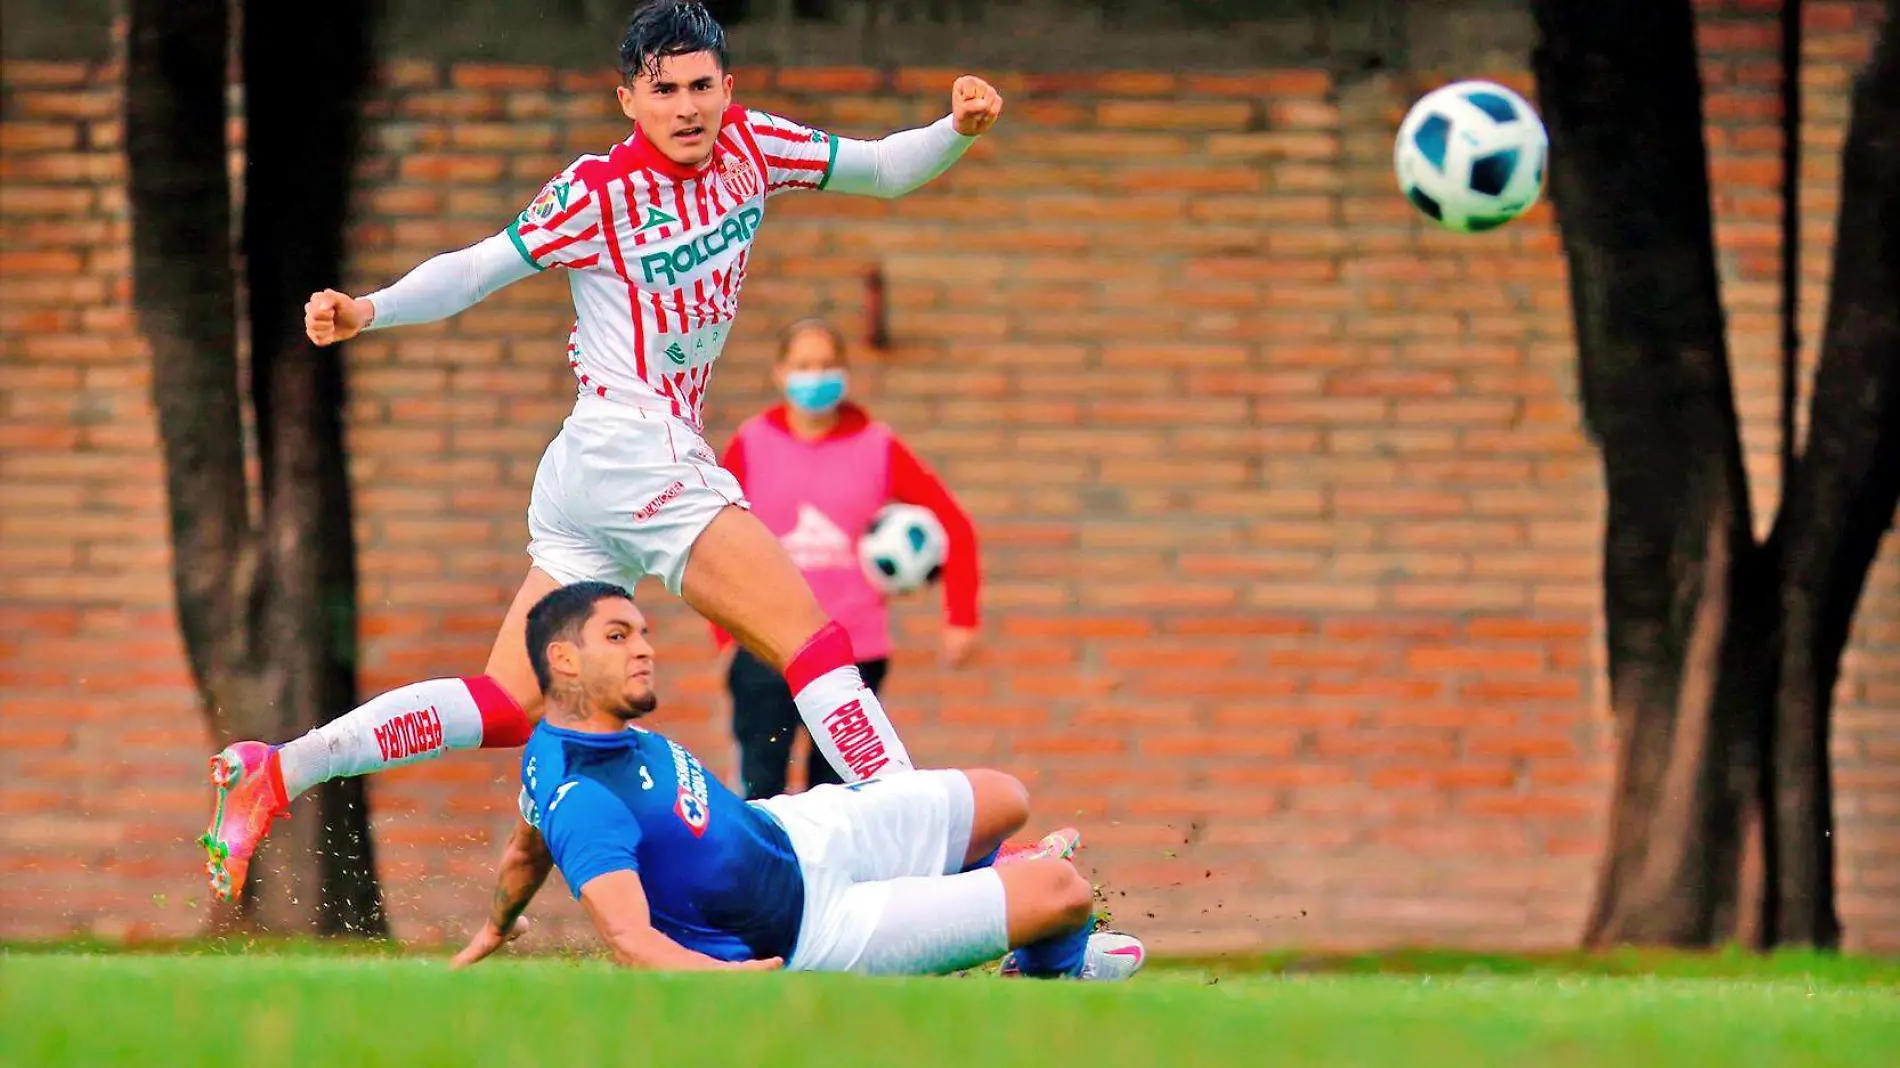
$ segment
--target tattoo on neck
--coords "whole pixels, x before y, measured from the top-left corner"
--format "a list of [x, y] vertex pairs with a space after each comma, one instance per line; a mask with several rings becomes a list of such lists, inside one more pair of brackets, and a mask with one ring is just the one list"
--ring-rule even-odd
[[577, 722], [587, 718], [582, 708], [581, 693], [578, 687], [562, 685], [549, 690], [546, 696], [546, 716], [556, 724]]

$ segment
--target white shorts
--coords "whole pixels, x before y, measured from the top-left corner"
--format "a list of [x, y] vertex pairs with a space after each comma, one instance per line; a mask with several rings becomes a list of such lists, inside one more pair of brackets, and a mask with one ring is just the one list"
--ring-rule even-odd
[[563, 584], [595, 579], [632, 587], [645, 575], [658, 578], [677, 596], [691, 547], [713, 518], [728, 505], [748, 506], [738, 481], [722, 467], [704, 439], [679, 419], [584, 395], [546, 450], [536, 472], [528, 512], [532, 564]]
[[1008, 949], [1003, 883], [990, 868], [961, 874], [974, 818], [974, 796], [967, 776], [955, 770], [913, 770], [846, 786], [825, 784], [803, 793], [753, 802], [772, 814], [785, 829], [804, 873], [805, 901], [799, 937], [787, 969], [875, 974], [942, 974], [998, 958]]

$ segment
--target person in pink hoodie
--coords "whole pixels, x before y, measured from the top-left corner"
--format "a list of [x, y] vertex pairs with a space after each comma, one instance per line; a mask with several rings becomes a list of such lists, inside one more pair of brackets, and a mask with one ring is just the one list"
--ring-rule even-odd
[[[883, 423], [872, 419], [864, 408], [845, 399], [848, 380], [845, 341], [836, 329], [818, 318], [793, 323], [781, 336], [773, 375], [785, 400], [740, 424], [719, 462], [738, 479], [753, 510], [788, 551], [827, 613], [848, 632], [865, 683], [876, 693], [886, 675], [892, 643], [885, 597], [864, 577], [856, 544], [879, 510], [893, 500], [922, 506], [936, 514], [948, 537], [948, 549], [940, 580], [944, 599], [943, 655], [949, 665], [959, 668], [969, 661], [977, 646], [979, 569], [976, 533], [968, 515], [933, 472]], [[727, 673], [745, 798], [767, 798], [785, 791], [792, 741], [803, 730], [785, 678], [742, 648], [735, 648]], [[807, 763], [809, 784], [838, 783], [840, 777], [814, 748]], [[731, 635], [714, 628], [721, 649], [733, 646]]]

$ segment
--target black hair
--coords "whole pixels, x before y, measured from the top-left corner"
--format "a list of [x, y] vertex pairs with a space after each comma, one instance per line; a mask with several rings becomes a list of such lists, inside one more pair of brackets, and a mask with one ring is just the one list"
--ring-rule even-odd
[[642, 75], [657, 77], [661, 61], [665, 58], [711, 51], [723, 72], [729, 66], [725, 30], [703, 4], [695, 0], [655, 0], [638, 9], [628, 22], [619, 50], [619, 66], [624, 79], [630, 84]]
[[842, 363], [848, 356], [847, 342], [841, 331], [823, 317], [808, 317], [794, 322], [785, 327], [778, 336], [775, 362], [782, 362], [789, 352], [792, 342], [803, 333], [816, 332], [825, 335], [832, 346], [835, 354]]
[[615, 598], [633, 599], [625, 588], [607, 582], [585, 581], [557, 588], [530, 608], [526, 624], [526, 639], [530, 661], [540, 689], [545, 694], [552, 683], [547, 651], [548, 647], [554, 641], [576, 641], [599, 601]]

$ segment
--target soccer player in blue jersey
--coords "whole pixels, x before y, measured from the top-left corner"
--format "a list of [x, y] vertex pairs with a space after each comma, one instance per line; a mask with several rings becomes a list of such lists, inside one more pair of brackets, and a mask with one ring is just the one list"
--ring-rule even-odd
[[533, 607], [526, 620], [529, 651], [547, 709], [522, 755], [522, 817], [504, 855], [491, 917], [454, 964], [473, 964], [519, 933], [521, 912], [555, 866], [621, 964], [663, 970], [775, 969], [895, 974], [944, 974], [1008, 955], [1005, 972], [1027, 976], [1120, 979], [1135, 973], [1146, 956], [1140, 941], [1118, 932], [1095, 932], [1091, 885], [1065, 857], [1074, 839], [1055, 835], [1046, 850], [994, 864], [1001, 843], [1026, 823], [1029, 800], [1020, 781], [999, 771], [913, 770], [751, 803], [738, 798], [683, 747], [632, 722], [656, 708], [652, 651], [643, 617], [623, 587], [586, 581], [556, 589]]

